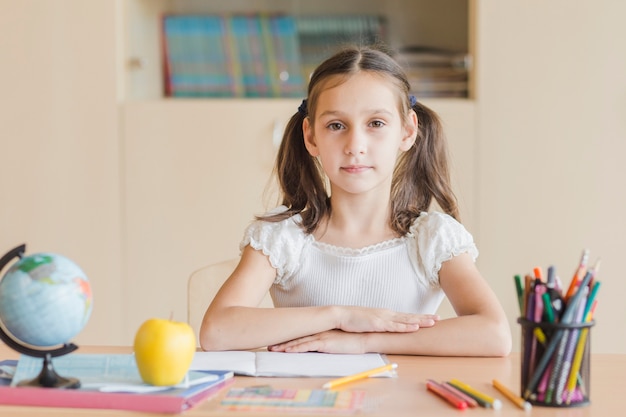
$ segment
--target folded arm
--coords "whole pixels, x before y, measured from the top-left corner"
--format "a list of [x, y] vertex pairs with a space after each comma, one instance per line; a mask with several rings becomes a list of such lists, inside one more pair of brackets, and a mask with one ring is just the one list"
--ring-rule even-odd
[[353, 333], [376, 332], [415, 332], [421, 327], [432, 326], [437, 317], [432, 315], [420, 315], [400, 313], [384, 309], [338, 306], [305, 307], [297, 308], [257, 308], [275, 279], [276, 272], [264, 254], [248, 246], [244, 250], [239, 264], [217, 294], [204, 316], [200, 331], [200, 344], [203, 350], [235, 350], [252, 349], [268, 346], [335, 329]]
[[433, 326], [409, 333], [370, 332], [366, 333], [354, 333], [338, 331], [327, 331], [271, 346], [270, 350], [291, 352], [316, 351], [339, 353], [353, 353], [376, 352], [395, 354], [409, 354], [447, 356], [505, 356], [511, 351], [511, 333], [505, 314], [496, 296], [479, 273], [469, 255], [460, 255], [444, 263], [440, 271], [440, 283], [457, 314], [457, 317], [439, 321]]

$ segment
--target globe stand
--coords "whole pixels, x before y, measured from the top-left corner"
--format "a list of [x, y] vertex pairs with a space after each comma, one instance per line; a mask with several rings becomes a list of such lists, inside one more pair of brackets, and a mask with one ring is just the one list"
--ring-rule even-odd
[[[79, 348], [74, 343], [67, 343], [57, 348], [45, 350], [38, 350], [22, 344], [15, 340], [4, 327], [0, 320], [0, 338], [7, 346], [16, 351], [23, 354], [34, 357], [43, 358], [43, 366], [39, 376], [31, 380], [18, 383], [19, 386], [24, 386], [54, 388], [80, 388], [80, 381], [75, 378], [63, 377], [57, 374], [53, 367], [52, 358], [70, 353]], [[25, 245], [20, 245], [9, 252], [0, 259], [0, 272], [8, 262], [15, 257], [22, 257], [25, 251]]]
[[58, 375], [54, 369], [52, 362], [52, 358], [49, 353], [44, 356], [43, 368], [39, 375], [34, 379], [27, 381], [22, 381], [17, 384], [19, 386], [42, 387], [51, 388], [80, 388], [80, 381], [76, 378], [71, 377], [69, 378]]
[[54, 388], [80, 388], [80, 380], [70, 377], [64, 377], [57, 374], [53, 367], [52, 358], [70, 353], [78, 349], [74, 343], [65, 344], [58, 348], [47, 350], [37, 350], [20, 344], [7, 334], [0, 323], [0, 338], [12, 349], [29, 356], [43, 358], [43, 366], [39, 375], [34, 379], [27, 381], [21, 381], [17, 386], [24, 386]]

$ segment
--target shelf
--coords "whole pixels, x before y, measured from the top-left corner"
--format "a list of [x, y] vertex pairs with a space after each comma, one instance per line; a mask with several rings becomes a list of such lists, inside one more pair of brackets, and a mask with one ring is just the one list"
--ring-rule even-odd
[[224, 15], [242, 13], [284, 13], [295, 17], [319, 15], [379, 15], [387, 22], [385, 40], [395, 50], [410, 46], [423, 46], [465, 53], [470, 53], [470, 13], [469, 0], [354, 0], [320, 0], [315, 2], [299, 0], [266, 0], [262, 1], [240, 0], [231, 0], [227, 2], [218, 2], [207, 0], [123, 0], [124, 27], [123, 36], [124, 52], [120, 63], [123, 77], [120, 94], [122, 100], [160, 99], [164, 97], [163, 66], [160, 26], [163, 14], [220, 14]]

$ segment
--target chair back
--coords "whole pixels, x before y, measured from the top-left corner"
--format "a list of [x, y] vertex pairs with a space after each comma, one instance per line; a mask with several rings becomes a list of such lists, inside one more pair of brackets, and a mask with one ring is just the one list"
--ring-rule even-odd
[[[238, 263], [239, 258], [234, 258], [205, 266], [193, 272], [188, 279], [187, 296], [187, 321], [193, 329], [197, 336], [199, 331], [205, 312], [222, 285], [234, 270]], [[268, 292], [259, 307], [274, 307], [271, 298]]]

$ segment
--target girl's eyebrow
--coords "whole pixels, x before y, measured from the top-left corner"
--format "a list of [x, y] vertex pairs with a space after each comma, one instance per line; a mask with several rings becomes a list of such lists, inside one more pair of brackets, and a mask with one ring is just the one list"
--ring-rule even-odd
[[[366, 111], [365, 113], [372, 115], [383, 114], [390, 115], [394, 114], [392, 112], [383, 108], [379, 109], [374, 109]], [[337, 110], [328, 110], [321, 113], [319, 117], [328, 116], [340, 116], [345, 115], [345, 113], [341, 111]]]

